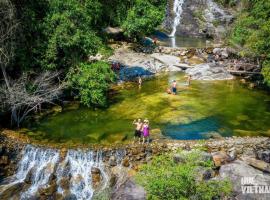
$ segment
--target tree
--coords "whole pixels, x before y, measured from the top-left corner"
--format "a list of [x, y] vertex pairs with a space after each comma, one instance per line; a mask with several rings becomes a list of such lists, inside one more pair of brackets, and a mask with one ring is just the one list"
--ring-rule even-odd
[[15, 42], [15, 32], [18, 24], [15, 17], [15, 10], [13, 4], [8, 0], [1, 0], [0, 3], [0, 9], [1, 7], [0, 14], [0, 65], [1, 69], [7, 89], [10, 90], [10, 84], [8, 76], [6, 72], [6, 69], [12, 60], [14, 56]]
[[146, 35], [152, 33], [157, 26], [161, 24], [164, 18], [165, 14], [165, 5], [163, 10], [163, 6], [157, 7], [149, 2], [149, 1], [140, 0], [136, 0], [135, 6], [131, 8], [128, 12], [127, 18], [126, 19], [123, 23], [122, 27], [125, 31], [125, 33], [128, 37], [132, 37], [139, 38], [144, 35]]
[[96, 0], [86, 0], [82, 1], [72, 0], [68, 0], [64, 1], [60, 0], [49, 1], [49, 10], [44, 22], [43, 31], [47, 41], [44, 44], [44, 52], [41, 61], [43, 68], [48, 69], [54, 69], [65, 68], [75, 66], [82, 61], [87, 59], [88, 56], [96, 54], [101, 43], [100, 38], [96, 34], [95, 27], [101, 11], [100, 8], [100, 3]]
[[16, 123], [17, 127], [21, 126], [20, 125], [27, 116], [29, 114], [34, 111], [41, 109], [41, 105], [45, 103], [50, 104], [54, 104], [54, 101], [58, 98], [65, 86], [65, 83], [60, 81], [58, 78], [60, 73], [56, 72], [46, 71], [48, 72], [43, 72], [38, 75], [29, 73], [25, 73], [18, 79], [14, 81], [11, 81], [9, 87], [9, 91], [6, 85], [1, 88], [0, 89], [1, 94], [0, 98], [1, 102], [1, 106], [11, 111], [11, 116], [12, 122]]
[[245, 8], [236, 21], [233, 28], [230, 39], [231, 44], [236, 46], [240, 46], [242, 55], [252, 56], [259, 59], [261, 61], [263, 68], [262, 72], [264, 76], [265, 82], [270, 85], [270, 42], [270, 0], [249, 0]]
[[100, 61], [95, 63], [90, 64], [86, 63], [82, 63], [75, 69], [70, 71], [69, 78], [70, 85], [78, 91], [78, 95], [80, 99], [81, 103], [89, 107], [92, 105], [97, 106], [106, 106], [106, 93], [108, 90], [110, 85], [109, 84], [113, 82], [115, 76], [114, 72], [110, 69], [110, 65], [105, 62]]

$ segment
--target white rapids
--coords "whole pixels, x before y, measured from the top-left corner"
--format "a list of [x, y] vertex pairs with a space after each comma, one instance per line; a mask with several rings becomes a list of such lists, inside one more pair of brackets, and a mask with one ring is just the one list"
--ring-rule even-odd
[[[17, 172], [12, 176], [4, 180], [0, 185], [0, 199], [4, 199], [2, 195], [12, 187], [16, 187], [16, 185], [27, 182], [26, 187], [22, 187], [19, 194], [12, 194], [10, 195], [16, 195], [16, 199], [27, 200], [36, 197], [39, 190], [48, 187], [54, 177], [57, 187], [57, 193], [63, 196], [67, 195], [72, 196], [72, 199], [83, 200], [88, 200], [92, 199], [95, 189], [94, 191], [92, 180], [92, 174], [91, 172], [92, 168], [96, 168], [100, 171], [102, 182], [101, 189], [105, 189], [107, 187], [109, 180], [109, 175], [105, 167], [103, 160], [103, 156], [101, 151], [81, 150], [68, 150], [64, 158], [61, 158], [60, 150], [53, 149], [49, 149], [34, 147], [29, 145], [24, 148], [22, 153], [22, 157], [18, 165]], [[124, 155], [122, 151], [117, 151], [112, 153], [117, 159], [119, 165]], [[61, 182], [63, 179], [67, 180], [69, 185], [68, 192], [66, 188], [61, 188]], [[12, 196], [8, 199], [13, 199], [13, 196]]]

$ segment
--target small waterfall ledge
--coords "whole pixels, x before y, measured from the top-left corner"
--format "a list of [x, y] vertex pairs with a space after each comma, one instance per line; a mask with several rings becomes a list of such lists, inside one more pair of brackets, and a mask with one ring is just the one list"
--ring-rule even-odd
[[[18, 164], [17, 172], [12, 176], [5, 179], [0, 186], [0, 197], [10, 199], [15, 197], [24, 200], [35, 198], [40, 196], [40, 194], [46, 193], [48, 189], [53, 191], [58, 197], [72, 197], [72, 199], [83, 200], [92, 198], [94, 193], [95, 189], [104, 190], [108, 186], [110, 179], [110, 175], [105, 164], [105, 157], [102, 151], [80, 150], [71, 150], [63, 151], [55, 149], [50, 149], [35, 147], [31, 145], [27, 145], [22, 152], [22, 157]], [[109, 159], [110, 164], [114, 166], [120, 165], [125, 154], [124, 150], [111, 151]], [[18, 190], [16, 194], [10, 193], [16, 186]]]
[[[125, 195], [123, 192], [124, 183], [129, 183], [125, 191], [127, 196], [133, 195], [136, 200], [138, 188], [130, 191], [130, 186], [137, 187], [134, 182], [130, 184], [131, 177], [135, 175], [141, 165], [151, 161], [153, 156], [162, 154], [164, 152], [173, 152], [181, 150], [179, 149], [207, 148], [209, 152], [215, 152], [222, 148], [225, 152], [229, 152], [232, 147], [239, 153], [249, 152], [249, 148], [263, 147], [269, 149], [269, 137], [236, 137], [220, 138], [202, 141], [203, 140], [184, 140], [156, 139], [148, 145], [131, 144], [117, 148], [106, 147], [99, 150], [85, 149], [68, 149], [64, 148], [60, 149], [47, 147], [42, 147], [26, 144], [14, 137], [9, 137], [1, 132], [0, 137], [0, 199], [18, 199], [22, 200], [37, 199], [61, 199], [90, 200], [101, 191], [108, 191], [109, 199], [120, 199], [117, 197]], [[140, 195], [145, 195], [143, 188], [140, 188]]]

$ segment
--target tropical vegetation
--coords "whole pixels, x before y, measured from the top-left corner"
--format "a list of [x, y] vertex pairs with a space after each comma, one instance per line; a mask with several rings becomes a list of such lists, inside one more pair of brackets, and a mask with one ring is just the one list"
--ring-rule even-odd
[[198, 150], [188, 152], [186, 151], [179, 152], [178, 154], [167, 154], [154, 157], [150, 164], [144, 164], [136, 176], [136, 181], [146, 189], [147, 193], [147, 198], [153, 200], [166, 200], [177, 199], [186, 200], [191, 199], [202, 200], [223, 199], [229, 195], [230, 195], [232, 188], [231, 183], [227, 180], [216, 180], [208, 179], [202, 174], [210, 170], [210, 173], [213, 167], [213, 162], [209, 159], [204, 159], [203, 152]]

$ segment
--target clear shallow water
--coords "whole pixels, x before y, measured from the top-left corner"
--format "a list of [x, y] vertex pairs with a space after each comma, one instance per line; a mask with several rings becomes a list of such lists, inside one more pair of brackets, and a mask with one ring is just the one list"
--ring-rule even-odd
[[[116, 143], [125, 141], [133, 137], [133, 130], [132, 121], [137, 118], [149, 118], [151, 129], [161, 129], [164, 135], [176, 139], [197, 139], [208, 138], [211, 133], [215, 132], [225, 136], [230, 136], [234, 135], [241, 136], [270, 135], [270, 96], [261, 91], [251, 90], [240, 84], [237, 80], [229, 81], [206, 82], [202, 81], [192, 81], [191, 86], [184, 86], [185, 80], [184, 75], [180, 73], [172, 73], [168, 75], [163, 75], [157, 78], [143, 82], [143, 86], [140, 90], [135, 83], [128, 83], [116, 88], [118, 92], [113, 99], [109, 108], [95, 110], [82, 107], [76, 110], [70, 111], [65, 111], [56, 115], [46, 118], [31, 128], [35, 132], [29, 133], [34, 138], [51, 142], [68, 143]], [[169, 95], [165, 92], [170, 82], [175, 79], [178, 81], [179, 91], [177, 95]]]
[[161, 46], [172, 47], [179, 47], [192, 48], [190, 47], [197, 48], [204, 48], [208, 46], [211, 46], [211, 41], [206, 39], [207, 38], [198, 38], [183, 36], [175, 35], [175, 37], [169, 37], [165, 34], [157, 31], [152, 37], [154, 38], [154, 37], [158, 38], [159, 42], [160, 42]]

